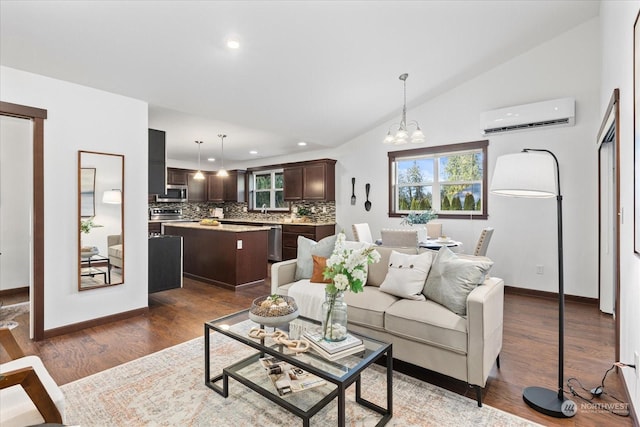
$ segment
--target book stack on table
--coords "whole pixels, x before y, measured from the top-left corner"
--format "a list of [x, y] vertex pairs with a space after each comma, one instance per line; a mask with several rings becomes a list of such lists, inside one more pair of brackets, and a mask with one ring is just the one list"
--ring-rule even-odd
[[364, 351], [365, 347], [362, 340], [348, 333], [345, 340], [333, 342], [323, 340], [320, 330], [317, 331], [305, 331], [303, 335], [309, 341], [311, 348], [327, 360], [334, 361], [346, 356]]

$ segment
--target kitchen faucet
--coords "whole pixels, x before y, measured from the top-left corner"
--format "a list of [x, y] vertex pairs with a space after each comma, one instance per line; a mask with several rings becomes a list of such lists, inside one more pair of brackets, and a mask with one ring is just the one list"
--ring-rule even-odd
[[267, 214], [267, 209], [266, 204], [263, 204], [261, 209], [261, 213], [266, 214]]

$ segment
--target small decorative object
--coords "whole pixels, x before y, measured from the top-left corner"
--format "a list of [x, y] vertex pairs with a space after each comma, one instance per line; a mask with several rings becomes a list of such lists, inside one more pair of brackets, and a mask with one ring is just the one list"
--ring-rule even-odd
[[220, 225], [220, 222], [216, 220], [208, 218], [204, 219], [203, 218], [200, 222], [201, 225], [210, 226], [216, 226]]
[[88, 234], [92, 229], [93, 228], [102, 227], [102, 225], [95, 224], [93, 221], [94, 217], [90, 217], [88, 218], [80, 221], [80, 231], [83, 233]]
[[346, 235], [342, 232], [337, 235], [335, 247], [331, 257], [327, 259], [323, 274], [325, 279], [331, 279], [330, 283], [325, 286], [325, 301], [322, 306], [322, 323], [321, 330], [325, 341], [341, 341], [347, 337], [347, 305], [344, 301], [344, 292], [348, 290], [356, 293], [362, 291], [367, 273], [366, 268], [368, 264], [380, 262], [380, 254], [372, 247], [355, 250], [345, 248]]
[[272, 333], [267, 332], [266, 330], [254, 327], [249, 331], [248, 336], [252, 338], [264, 339], [266, 337], [270, 337], [277, 343], [286, 346], [290, 350], [299, 353], [307, 352], [310, 347], [309, 341], [302, 339], [297, 339], [289, 340], [288, 336], [284, 331], [276, 330]]
[[270, 326], [274, 326], [287, 323], [298, 317], [299, 313], [297, 305], [293, 298], [274, 294], [264, 297], [259, 297], [254, 300], [249, 311], [249, 318], [253, 321], [262, 325]]
[[426, 224], [430, 221], [437, 218], [438, 216], [434, 211], [430, 210], [426, 210], [421, 212], [412, 212], [403, 218], [401, 222], [403, 225], [407, 224], [411, 226], [415, 224]]
[[312, 213], [310, 209], [306, 207], [302, 206], [303, 207], [298, 207], [297, 214], [297, 215], [301, 220], [303, 222], [308, 222], [309, 220], [309, 216]]

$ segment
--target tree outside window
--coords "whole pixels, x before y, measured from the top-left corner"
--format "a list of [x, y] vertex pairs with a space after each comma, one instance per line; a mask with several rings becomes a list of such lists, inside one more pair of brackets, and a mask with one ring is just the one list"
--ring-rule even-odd
[[253, 205], [255, 209], [262, 209], [263, 207], [268, 210], [288, 210], [289, 206], [284, 200], [284, 179], [282, 170], [272, 170], [268, 171], [253, 172], [253, 182], [254, 194]]
[[487, 179], [485, 175], [488, 141], [478, 141], [469, 143], [457, 144], [399, 151], [389, 153], [390, 163], [390, 216], [403, 216], [410, 212], [421, 211], [431, 209], [437, 212], [440, 218], [468, 218], [469, 214], [477, 218], [486, 218]]

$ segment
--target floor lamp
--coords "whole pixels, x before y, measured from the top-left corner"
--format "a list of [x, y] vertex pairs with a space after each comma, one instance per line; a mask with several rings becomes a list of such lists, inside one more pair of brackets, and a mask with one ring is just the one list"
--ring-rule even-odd
[[544, 149], [524, 149], [521, 153], [509, 154], [498, 157], [494, 171], [491, 187], [491, 192], [495, 194], [514, 197], [539, 198], [548, 198], [555, 197], [557, 201], [557, 216], [559, 288], [558, 293], [559, 315], [558, 332], [559, 338], [558, 359], [558, 387], [556, 391], [540, 387], [526, 387], [523, 392], [523, 399], [531, 407], [537, 411], [556, 418], [565, 418], [575, 415], [575, 404], [570, 400], [564, 398], [563, 388], [564, 340], [564, 304], [563, 259], [562, 211], [562, 197], [560, 189], [560, 172], [557, 158], [551, 151]]

